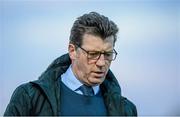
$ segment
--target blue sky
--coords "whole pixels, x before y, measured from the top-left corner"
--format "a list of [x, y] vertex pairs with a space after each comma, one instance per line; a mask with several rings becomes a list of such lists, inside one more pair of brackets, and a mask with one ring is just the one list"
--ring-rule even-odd
[[67, 52], [67, 47], [69, 36], [69, 32], [74, 21], [78, 16], [91, 11], [96, 11], [107, 16], [117, 24], [120, 30], [118, 35], [118, 39], [115, 48], [119, 54], [116, 60], [112, 64], [111, 68], [116, 76], [122, 88], [122, 94], [131, 100], [136, 104], [140, 115], [180, 115], [179, 111], [177, 110], [180, 106], [179, 98], [180, 96], [180, 58], [180, 41], [179, 36], [180, 20], [180, 2], [174, 0], [170, 1], [166, 0], [138, 0], [140, 1], [130, 0], [126, 1], [122, 0], [109, 0], [91, 1], [87, 0], [49, 1], [40, 0], [36, 1], [32, 0], [27, 1], [23, 0], [18, 0], [14, 1], [8, 0], [6, 1], [0, 1], [0, 27], [1, 25], [0, 34], [1, 57], [0, 60], [0, 80], [2, 84], [0, 87], [1, 94], [0, 101], [0, 116], [3, 113], [15, 88], [21, 84], [38, 78], [38, 77], [55, 58]]

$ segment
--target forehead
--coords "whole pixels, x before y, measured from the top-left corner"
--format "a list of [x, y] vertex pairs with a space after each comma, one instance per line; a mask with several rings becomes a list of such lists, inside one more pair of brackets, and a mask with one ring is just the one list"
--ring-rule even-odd
[[106, 37], [108, 38], [103, 39], [99, 36], [97, 36], [90, 34], [86, 34], [83, 36], [82, 47], [86, 47], [87, 49], [100, 51], [107, 50], [112, 50], [112, 49], [114, 45], [114, 37], [112, 36]]

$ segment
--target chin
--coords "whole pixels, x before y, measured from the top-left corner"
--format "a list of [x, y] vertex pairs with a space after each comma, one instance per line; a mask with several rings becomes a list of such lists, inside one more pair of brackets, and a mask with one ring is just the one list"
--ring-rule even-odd
[[[101, 79], [101, 81], [97, 82], [90, 82], [95, 85], [99, 85], [103, 83], [104, 79], [105, 78]], [[96, 77], [96, 79], [97, 79], [97, 78]]]

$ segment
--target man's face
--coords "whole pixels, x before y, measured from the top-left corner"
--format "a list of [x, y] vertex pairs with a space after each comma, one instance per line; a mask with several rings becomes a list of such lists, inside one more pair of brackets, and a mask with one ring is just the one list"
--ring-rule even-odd
[[101, 54], [99, 58], [99, 59], [96, 60], [87, 58], [89, 57], [87, 51], [90, 52], [112, 52], [113, 50], [113, 46], [114, 40], [113, 36], [108, 37], [104, 40], [101, 39], [101, 37], [92, 35], [90, 34], [86, 34], [83, 36], [83, 40], [81, 48], [80, 47], [76, 50], [75, 51], [75, 46], [70, 44], [69, 49], [70, 57], [72, 61], [72, 68], [73, 72], [78, 79], [78, 80], [84, 84], [92, 86], [100, 84], [105, 80], [105, 77], [109, 69], [111, 62], [112, 61], [106, 60], [104, 54]]

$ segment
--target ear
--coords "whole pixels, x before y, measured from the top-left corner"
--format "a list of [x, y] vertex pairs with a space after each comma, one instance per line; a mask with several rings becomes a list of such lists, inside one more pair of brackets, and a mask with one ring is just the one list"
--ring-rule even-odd
[[76, 50], [75, 45], [71, 44], [70, 43], [68, 47], [69, 55], [71, 59], [72, 60], [76, 59], [77, 54]]

